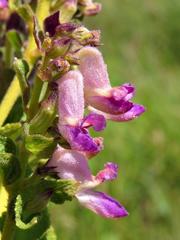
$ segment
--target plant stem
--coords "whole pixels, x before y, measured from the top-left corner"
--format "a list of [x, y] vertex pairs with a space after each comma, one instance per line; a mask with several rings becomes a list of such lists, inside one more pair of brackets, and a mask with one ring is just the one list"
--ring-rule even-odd
[[[6, 211], [7, 207], [8, 198], [8, 194], [3, 185], [2, 184], [1, 182], [0, 185], [0, 204], [1, 202], [0, 207], [0, 218], [5, 211]], [[0, 181], [2, 182], [2, 178]]]
[[16, 225], [15, 227], [15, 222], [13, 218], [13, 213], [11, 211], [11, 205], [10, 207], [12, 199], [11, 194], [9, 194], [8, 199], [8, 208], [7, 206], [8, 212], [7, 210], [5, 220], [2, 233], [2, 237], [1, 240], [12, 240], [14, 236]]
[[20, 96], [21, 92], [20, 86], [17, 77], [15, 77], [11, 83], [2, 101], [0, 105], [0, 126], [2, 126], [7, 117], [11, 110], [18, 97]]
[[37, 112], [39, 99], [41, 91], [41, 89], [43, 85], [43, 81], [37, 77], [36, 76], [34, 84], [31, 98], [29, 106], [28, 114], [28, 118], [31, 119], [35, 114]]

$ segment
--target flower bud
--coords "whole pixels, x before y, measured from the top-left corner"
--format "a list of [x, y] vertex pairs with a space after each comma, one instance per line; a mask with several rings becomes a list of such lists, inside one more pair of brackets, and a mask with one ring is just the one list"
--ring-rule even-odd
[[99, 45], [100, 39], [100, 31], [94, 30], [95, 31], [90, 31], [86, 28], [82, 26], [77, 28], [76, 28], [72, 34], [72, 37], [81, 44], [84, 45], [95, 45], [93, 46]]
[[69, 22], [75, 13], [76, 13], [77, 9], [77, 0], [65, 0], [63, 5], [60, 8], [60, 22], [63, 23]]
[[100, 3], [93, 3], [93, 1], [91, 0], [79, 0], [79, 3], [82, 7], [82, 11], [85, 16], [92, 16], [97, 14], [101, 11], [102, 7]]
[[41, 107], [39, 111], [30, 122], [29, 125], [29, 132], [30, 134], [39, 133], [44, 133], [50, 126], [55, 118], [56, 114], [56, 101], [57, 95], [56, 97], [56, 92], [52, 92], [52, 93], [47, 100], [46, 100], [41, 103]]
[[60, 56], [64, 55], [67, 51], [68, 50], [72, 40], [68, 37], [60, 37], [62, 38], [53, 39], [52, 43], [51, 41], [51, 46], [48, 52], [48, 56], [47, 57], [48, 59], [53, 58], [53, 59]]

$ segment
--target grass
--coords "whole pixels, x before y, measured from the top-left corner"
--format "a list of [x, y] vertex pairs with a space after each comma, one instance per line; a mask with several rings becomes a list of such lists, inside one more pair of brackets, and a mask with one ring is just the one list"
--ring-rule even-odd
[[108, 161], [117, 162], [120, 166], [119, 176], [117, 180], [104, 185], [99, 188], [109, 193], [123, 203], [130, 213], [129, 217], [118, 220], [107, 220], [95, 215], [86, 209], [80, 207], [77, 201], [69, 202], [62, 206], [50, 205], [55, 228], [59, 239], [76, 240], [92, 239], [97, 240], [137, 240], [141, 239], [150, 240], [177, 240], [180, 235], [180, 231], [178, 226], [180, 206], [178, 204], [178, 197], [179, 191], [178, 186], [180, 182], [178, 164], [180, 153], [179, 143], [180, 139], [179, 123], [180, 117], [179, 107], [180, 97], [179, 91], [180, 71], [179, 67], [180, 59], [180, 30], [179, 26], [180, 4], [179, 0], [161, 0], [155, 1], [131, 0], [103, 0], [103, 12], [95, 18], [89, 18], [86, 22], [91, 29], [102, 29], [102, 40], [104, 44], [101, 48], [108, 66], [110, 78], [113, 86], [128, 82], [134, 83], [138, 91], [134, 100], [146, 106], [147, 110], [143, 116], [133, 122], [125, 123], [115, 123], [109, 122], [106, 130], [101, 134], [105, 140], [105, 150], [90, 161], [90, 165], [94, 174]]

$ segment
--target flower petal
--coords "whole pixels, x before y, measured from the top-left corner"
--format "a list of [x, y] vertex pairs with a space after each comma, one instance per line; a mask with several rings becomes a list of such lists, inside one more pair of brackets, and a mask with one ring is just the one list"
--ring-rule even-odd
[[55, 34], [56, 30], [56, 27], [60, 24], [59, 19], [59, 11], [55, 12], [55, 13], [51, 15], [46, 18], [45, 18], [44, 22], [44, 26], [45, 32], [48, 32], [51, 37]]
[[104, 115], [104, 116], [106, 119], [118, 122], [123, 122], [132, 120], [138, 117], [145, 112], [145, 107], [141, 105], [137, 104], [133, 104], [132, 108], [128, 111], [124, 113], [116, 115], [105, 113], [96, 109], [92, 107], [88, 107], [89, 110], [93, 112], [97, 112], [96, 113]]
[[130, 110], [133, 105], [133, 103], [129, 101], [126, 101], [122, 99], [118, 100], [116, 100], [112, 97], [108, 97], [102, 96], [98, 95], [100, 96], [95, 96], [87, 97], [86, 99], [89, 105], [101, 111], [111, 114], [118, 114], [126, 112], [129, 110]]
[[110, 96], [117, 101], [123, 99], [127, 101], [131, 99], [134, 95], [135, 91], [135, 87], [131, 84], [127, 83], [120, 86], [116, 87], [113, 87], [110, 91]]
[[128, 213], [124, 207], [118, 202], [116, 200], [105, 194], [104, 193], [95, 191], [88, 190], [86, 191], [82, 191], [76, 194], [76, 196], [80, 203], [85, 207], [102, 216], [108, 218], [115, 218], [124, 217], [128, 215]]
[[59, 121], [59, 125], [64, 124], [70, 124], [74, 125], [78, 124], [81, 119], [83, 118], [84, 110], [84, 100], [83, 83], [83, 79], [81, 73], [78, 71], [70, 71], [64, 75], [58, 82], [58, 105]]
[[105, 181], [108, 180], [112, 180], [116, 178], [118, 173], [118, 165], [114, 163], [110, 162], [109, 162], [104, 165], [104, 169], [99, 172], [95, 178], [96, 180], [100, 182], [100, 183]]
[[49, 162], [48, 163], [48, 167], [55, 167], [59, 177], [63, 179], [72, 179], [83, 182], [86, 181], [92, 181], [92, 178], [90, 170], [88, 166], [88, 163], [86, 157], [85, 159], [85, 155], [77, 151], [69, 150], [63, 148], [59, 146], [58, 146]]
[[94, 47], [84, 47], [78, 52], [78, 56], [80, 60], [79, 64], [79, 68], [84, 78], [84, 81], [85, 91], [87, 94], [97, 88], [111, 88], [107, 71], [107, 68], [104, 62], [102, 55], [99, 50]]
[[90, 114], [84, 118], [81, 124], [81, 125], [83, 128], [87, 128], [92, 126], [93, 127], [95, 131], [102, 131], [106, 126], [106, 121], [104, 116], [103, 115], [95, 114], [97, 113], [92, 113]]
[[96, 138], [92, 138], [87, 130], [82, 128], [83, 127], [75, 126], [65, 125], [61, 125], [60, 127], [59, 125], [59, 130], [63, 137], [67, 140], [70, 145], [72, 149], [89, 153], [97, 153], [102, 150], [102, 144], [100, 141], [96, 141]]

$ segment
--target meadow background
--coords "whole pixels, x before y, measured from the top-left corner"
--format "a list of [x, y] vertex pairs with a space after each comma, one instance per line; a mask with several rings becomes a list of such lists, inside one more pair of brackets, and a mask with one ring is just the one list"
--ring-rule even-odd
[[137, 86], [137, 93], [134, 101], [146, 106], [147, 112], [137, 120], [127, 123], [118, 123], [108, 122], [107, 128], [102, 134], [105, 139], [105, 150], [89, 163], [94, 174], [108, 161], [113, 161], [119, 164], [120, 168], [118, 180], [107, 183], [99, 189], [107, 192], [122, 202], [129, 212], [129, 217], [118, 220], [110, 220], [104, 219], [81, 207], [76, 200], [68, 202], [61, 206], [51, 205], [51, 216], [59, 239], [66, 240], [116, 240], [178, 240], [180, 235], [179, 219], [180, 205], [178, 201], [180, 178], [179, 170], [180, 146], [180, 131], [179, 127], [180, 113], [179, 109], [180, 99], [180, 0], [102, 0], [103, 10], [99, 16], [86, 19], [86, 24], [92, 29], [102, 29], [102, 50], [107, 64], [113, 87], [129, 81]]

